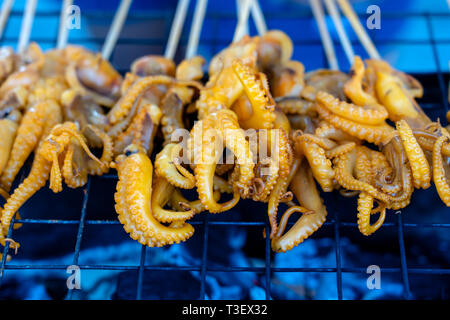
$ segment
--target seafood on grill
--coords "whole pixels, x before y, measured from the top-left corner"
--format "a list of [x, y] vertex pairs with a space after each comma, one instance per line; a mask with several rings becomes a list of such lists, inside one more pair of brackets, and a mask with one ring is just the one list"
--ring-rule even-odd
[[[119, 180], [117, 184], [117, 190], [115, 194], [116, 209], [119, 219], [132, 238], [145, 245], [158, 247], [187, 240], [194, 234], [194, 228], [184, 220], [191, 215], [190, 213], [181, 218], [174, 220], [167, 226], [157, 220], [155, 217], [154, 207], [158, 206], [161, 208], [170, 196], [169, 189], [164, 188], [160, 183], [164, 183], [162, 178], [156, 178], [153, 184], [153, 166], [145, 150], [135, 145], [130, 144], [126, 149], [124, 153], [117, 158], [115, 164], [118, 172]], [[171, 184], [164, 184], [168, 187]]]
[[0, 234], [0, 243], [5, 246], [5, 236], [8, 232], [11, 221], [13, 217], [21, 206], [40, 189], [45, 186], [47, 180], [50, 180], [49, 188], [54, 192], [57, 193], [62, 191], [62, 180], [65, 176], [66, 170], [61, 170], [61, 161], [66, 167], [66, 158], [72, 145], [78, 144], [90, 158], [102, 165], [101, 161], [94, 156], [89, 149], [84, 138], [80, 133], [76, 124], [71, 122], [65, 122], [65, 123], [54, 126], [48, 135], [39, 146], [29, 174], [8, 199], [2, 211], [1, 221], [2, 227]]
[[[19, 244], [7, 238], [12, 219], [24, 202], [47, 183], [54, 192], [61, 192], [64, 183], [71, 188], [85, 186], [89, 175], [103, 175], [113, 168], [118, 172], [118, 180], [114, 197], [116, 212], [127, 233], [141, 244], [158, 247], [186, 241], [194, 234], [194, 226], [187, 222], [200, 212], [219, 213], [232, 209], [243, 199], [267, 203], [267, 213], [270, 224], [270, 239], [273, 251], [284, 252], [300, 244], [321, 227], [327, 219], [327, 209], [320, 192], [338, 192], [343, 196], [356, 197], [357, 211], [355, 219], [362, 234], [368, 237], [382, 226], [390, 210], [400, 210], [409, 204], [415, 188], [428, 189], [433, 181], [438, 194], [446, 206], [450, 206], [450, 138], [449, 127], [428, 118], [415, 100], [423, 95], [423, 89], [418, 81], [381, 60], [355, 58], [349, 73], [324, 69], [306, 72], [302, 62], [292, 60], [293, 46], [289, 36], [275, 29], [259, 37], [245, 36], [220, 52], [210, 61], [207, 78], [203, 69], [206, 60], [198, 56], [183, 61], [178, 65], [165, 57], [150, 55], [136, 59], [123, 77], [99, 55], [75, 46], [44, 52], [34, 43], [21, 56], [6, 48], [0, 51], [0, 132], [4, 138], [0, 143], [0, 190], [10, 190], [19, 171], [33, 152], [34, 158], [30, 173], [10, 195], [5, 194], [6, 203], [1, 211], [1, 244], [17, 248]], [[301, 214], [290, 228], [289, 221], [294, 213]], [[95, 148], [100, 154], [98, 158], [93, 154]], [[195, 191], [198, 197], [187, 196]]]

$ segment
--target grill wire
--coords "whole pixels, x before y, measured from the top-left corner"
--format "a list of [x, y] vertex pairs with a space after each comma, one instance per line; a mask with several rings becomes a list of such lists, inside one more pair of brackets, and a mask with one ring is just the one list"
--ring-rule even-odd
[[[142, 246], [140, 254], [140, 264], [132, 266], [93, 264], [78, 265], [85, 227], [91, 225], [103, 226], [120, 225], [119, 220], [90, 220], [86, 218], [88, 202], [92, 200], [91, 189], [92, 179], [118, 179], [116, 174], [107, 174], [101, 177], [89, 178], [83, 189], [83, 197], [80, 218], [75, 220], [13, 218], [7, 237], [13, 239], [13, 227], [15, 223], [22, 223], [25, 229], [27, 224], [60, 225], [78, 225], [72, 265], [77, 265], [82, 270], [106, 270], [123, 271], [134, 270], [139, 274], [136, 289], [136, 299], [140, 300], [142, 296], [144, 271], [195, 271], [200, 273], [200, 290], [198, 298], [203, 301], [206, 296], [206, 276], [208, 272], [256, 272], [264, 274], [265, 299], [271, 299], [271, 275], [275, 272], [320, 273], [334, 273], [336, 277], [337, 298], [343, 300], [343, 288], [342, 279], [343, 273], [355, 273], [366, 274], [366, 268], [350, 267], [342, 267], [341, 246], [341, 232], [347, 228], [357, 229], [357, 223], [339, 222], [339, 209], [333, 211], [328, 217], [324, 225], [334, 228], [334, 240], [336, 260], [336, 267], [271, 267], [271, 245], [269, 237], [265, 237], [265, 264], [261, 267], [208, 266], [208, 250], [209, 226], [265, 227], [266, 234], [270, 234], [270, 227], [265, 213], [265, 221], [246, 222], [242, 221], [209, 221], [209, 214], [201, 215], [200, 221], [189, 222], [195, 226], [203, 226], [201, 262], [200, 266], [154, 266], [146, 265], [147, 248]], [[408, 268], [406, 255], [404, 234], [406, 229], [450, 229], [450, 223], [407, 223], [403, 222], [402, 214], [396, 214], [395, 222], [385, 222], [382, 228], [395, 228], [398, 236], [400, 267], [383, 268], [382, 273], [401, 273], [404, 300], [411, 298], [409, 275], [431, 275], [446, 276], [450, 275], [450, 268]], [[442, 14], [423, 13], [415, 13], [410, 15], [424, 18], [426, 22], [429, 43], [432, 47], [433, 57], [436, 67], [436, 76], [438, 81], [441, 102], [433, 105], [444, 119], [449, 108], [447, 97], [445, 76], [441, 70], [438, 53], [438, 44], [433, 31], [431, 20], [434, 16], [442, 17]], [[173, 12], [162, 11], [158, 13], [130, 13], [127, 19], [128, 23], [134, 19], [139, 20], [165, 19], [165, 35], [159, 39], [119, 39], [118, 44], [157, 44], [162, 46], [166, 43], [170, 29]], [[3, 250], [3, 257], [0, 264], [0, 286], [3, 281], [5, 270], [38, 270], [42, 272], [49, 270], [66, 270], [69, 265], [11, 264], [7, 264], [7, 255], [9, 251], [9, 241]], [[266, 12], [265, 17], [270, 27], [272, 19], [313, 19], [310, 14], [288, 12], [284, 14]], [[223, 19], [236, 19], [232, 15], [224, 13], [208, 13], [207, 17], [215, 21], [216, 33], [218, 29], [219, 21]], [[104, 37], [79, 37], [76, 42], [83, 42], [95, 43], [100, 47], [104, 41]], [[37, 12], [36, 17], [51, 17], [58, 19], [60, 11]], [[87, 12], [82, 16], [93, 19], [109, 17], [108, 13], [94, 14]], [[319, 40], [315, 41], [307, 40], [293, 40], [294, 45], [319, 44]], [[48, 39], [31, 38], [35, 42], [56, 45], [56, 39], [50, 43]], [[18, 41], [13, 37], [2, 37], [0, 44], [7, 42]], [[405, 17], [409, 14], [395, 15], [383, 14], [383, 18]], [[215, 50], [220, 44], [215, 36], [210, 44]], [[401, 40], [402, 44], [417, 44], [417, 40]], [[12, 11], [10, 17], [22, 16], [23, 12], [17, 11]], [[69, 289], [66, 298], [71, 300], [75, 289]], [[187, 41], [182, 36], [180, 43], [182, 47]], [[374, 38], [375, 45], [383, 42]], [[27, 161], [26, 165], [29, 169], [32, 161]], [[323, 57], [323, 67], [328, 65]], [[339, 42], [335, 41], [334, 46], [340, 46]], [[424, 105], [425, 112], [431, 110]], [[23, 172], [20, 181], [25, 178]], [[430, 89], [425, 86], [425, 92]], [[338, 197], [335, 192], [334, 198]]]

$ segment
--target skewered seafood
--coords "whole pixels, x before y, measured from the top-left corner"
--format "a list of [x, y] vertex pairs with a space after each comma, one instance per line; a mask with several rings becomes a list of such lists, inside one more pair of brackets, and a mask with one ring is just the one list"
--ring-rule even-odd
[[[61, 191], [63, 179], [71, 189], [86, 185], [88, 175], [101, 175], [115, 167], [119, 177], [115, 199], [118, 218], [132, 238], [147, 246], [162, 246], [185, 241], [193, 235], [194, 229], [187, 221], [200, 212], [220, 213], [233, 208], [242, 198], [267, 203], [272, 247], [276, 252], [290, 250], [313, 234], [326, 221], [327, 211], [317, 186], [325, 192], [337, 191], [346, 196], [357, 196], [357, 221], [360, 232], [367, 237], [381, 227], [390, 209], [397, 210], [409, 205], [414, 188], [428, 188], [432, 179], [445, 205], [450, 206], [450, 195], [448, 159], [450, 155], [450, 135], [447, 128], [427, 117], [415, 100], [423, 95], [423, 89], [415, 79], [378, 60], [362, 60], [357, 56], [349, 73], [322, 69], [305, 73], [302, 63], [292, 60], [292, 42], [282, 31], [271, 31], [260, 37], [244, 37], [215, 56], [209, 66], [208, 83], [202, 85], [204, 58], [196, 57], [183, 61], [178, 67], [169, 59], [152, 55], [137, 59], [123, 80], [110, 64], [97, 55], [74, 46], [44, 53], [34, 43], [24, 55], [17, 56], [6, 49], [0, 59], [0, 130], [6, 138], [1, 145], [0, 172], [1, 187], [9, 190], [17, 173], [34, 149], [35, 157], [30, 174], [9, 197], [2, 211], [1, 244], [5, 243], [11, 219], [23, 203], [50, 180], [50, 188], [55, 192]], [[183, 193], [187, 189], [198, 191], [198, 199], [188, 200]], [[291, 228], [286, 227], [293, 212], [302, 214]], [[100, 160], [91, 153], [91, 148], [103, 148]], [[163, 141], [162, 148], [153, 153], [158, 135]], [[280, 203], [287, 203], [288, 209], [278, 218]], [[221, 194], [229, 194], [229, 200], [220, 202]], [[378, 215], [376, 222], [371, 223], [372, 215]], [[151, 155], [156, 154], [153, 168]], [[196, 112], [198, 122], [192, 122]]]

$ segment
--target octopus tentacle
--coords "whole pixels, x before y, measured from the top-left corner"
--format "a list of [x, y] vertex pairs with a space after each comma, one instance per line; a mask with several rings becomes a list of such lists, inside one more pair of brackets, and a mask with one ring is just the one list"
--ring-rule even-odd
[[184, 102], [175, 91], [169, 90], [169, 91], [162, 101], [161, 106], [162, 115], [161, 122], [161, 130], [163, 134], [164, 138], [164, 143], [168, 143], [171, 142], [171, 138], [174, 131], [178, 129], [184, 128], [183, 117], [183, 112]]
[[364, 192], [360, 192], [358, 199], [358, 227], [360, 231], [363, 235], [368, 236], [372, 234], [381, 227], [384, 222], [386, 214], [386, 206], [381, 205], [381, 211], [378, 220], [374, 224], [370, 224], [370, 216], [374, 213], [372, 210], [374, 202], [374, 198], [370, 195]]
[[214, 190], [216, 190], [220, 192], [221, 193], [225, 193], [232, 194], [233, 192], [233, 186], [226, 180], [216, 175], [214, 175], [213, 180], [214, 186]]
[[275, 98], [276, 106], [281, 109], [284, 113], [289, 114], [293, 114], [308, 115], [313, 116], [316, 114], [313, 102], [303, 99], [299, 97], [292, 97], [288, 96], [286, 97], [281, 97]]
[[394, 129], [385, 123], [381, 125], [374, 125], [362, 124], [337, 116], [328, 111], [326, 107], [320, 101], [316, 106], [319, 116], [327, 121], [332, 125], [355, 137], [372, 143], [379, 144], [383, 142], [388, 141], [392, 134]]
[[302, 135], [296, 140], [296, 144], [300, 149], [302, 154], [305, 156], [309, 163], [314, 177], [317, 181], [324, 191], [329, 192], [333, 190], [333, 183], [334, 173], [332, 167], [331, 161], [326, 157], [325, 150], [314, 142], [310, 142], [305, 139], [301, 139]]
[[138, 80], [130, 87], [125, 96], [113, 107], [108, 115], [110, 123], [113, 125], [120, 121], [131, 110], [134, 103], [150, 86], [155, 85], [169, 85], [174, 83], [174, 79], [167, 76], [160, 75], [158, 76], [150, 76], [142, 78]]
[[369, 156], [371, 150], [364, 146], [358, 146], [355, 151], [356, 151], [356, 156], [354, 170], [354, 174], [356, 179], [363, 181], [367, 183], [371, 183], [372, 177], [373, 177], [371, 164]]
[[[1, 188], [0, 189], [0, 195], [5, 201], [6, 202], [10, 196], [10, 194]], [[23, 225], [20, 223], [15, 223], [14, 226], [14, 230], [15, 230], [21, 227]], [[16, 219], [21, 219], [21, 217], [19, 213], [19, 211], [17, 211], [16, 215]], [[2, 211], [3, 209], [0, 206], [0, 217], [1, 219]]]
[[[360, 192], [358, 199], [358, 228], [363, 235], [369, 236], [381, 227], [385, 219], [386, 209], [385, 205], [380, 204], [377, 210], [372, 210], [374, 203], [374, 198], [370, 195], [364, 192]], [[373, 177], [370, 156], [371, 150], [363, 146], [356, 148], [357, 156], [355, 168], [355, 174], [356, 178], [370, 184]], [[371, 225], [370, 222], [370, 215], [380, 211], [379, 218], [375, 224]]]
[[446, 176], [443, 159], [442, 160], [442, 155], [441, 151], [444, 143], [449, 142], [449, 135], [443, 135], [437, 139], [433, 149], [432, 160], [433, 158], [433, 180], [437, 191], [441, 199], [446, 206], [450, 206], [450, 186]]
[[430, 167], [424, 153], [416, 139], [413, 134], [411, 129], [405, 120], [401, 120], [396, 123], [397, 130], [398, 132], [411, 167], [413, 178], [413, 183], [416, 188], [422, 188], [426, 189], [430, 186], [431, 176], [431, 172]]
[[[278, 180], [269, 196], [268, 203], [268, 215], [271, 228], [271, 238], [275, 236], [278, 228], [277, 223], [277, 218], [278, 208], [280, 201], [289, 201], [290, 194], [287, 193], [288, 184], [290, 177], [290, 172], [294, 161], [293, 158], [293, 151], [288, 139], [287, 133], [283, 130], [278, 129], [276, 131], [271, 129], [271, 140], [270, 138], [271, 147], [276, 145], [278, 149], [277, 155], [275, 159], [279, 164], [279, 175]], [[274, 140], [278, 137], [278, 141]]]
[[276, 97], [295, 96], [299, 96], [303, 89], [305, 84], [304, 77], [304, 67], [302, 63], [298, 61], [294, 61], [290, 60], [283, 64], [284, 65], [274, 67], [274, 75], [271, 80], [272, 93]]
[[384, 71], [376, 71], [376, 81], [375, 86], [378, 98], [383, 105], [389, 111], [389, 118], [393, 121], [406, 120], [413, 128], [419, 128], [425, 126], [431, 122], [413, 98], [407, 91], [399, 79], [394, 75]]
[[273, 111], [275, 106], [270, 103], [269, 97], [270, 93], [265, 89], [263, 84], [259, 81], [249, 67], [245, 66], [237, 60], [232, 63], [233, 69], [242, 85], [246, 94], [252, 105], [252, 116], [248, 119], [240, 122], [243, 128], [265, 129], [269, 129], [273, 127], [273, 123], [275, 119], [275, 115]]
[[402, 188], [401, 187], [401, 191], [398, 192], [393, 196], [392, 201], [386, 204], [388, 209], [392, 209], [397, 210], [403, 208], [409, 204], [412, 193], [414, 189], [412, 179], [412, 175], [411, 168], [408, 162], [407, 156], [400, 139], [397, 135], [389, 143], [389, 145], [393, 145], [394, 155], [393, 163], [395, 163], [394, 167], [397, 172], [394, 174], [399, 175]]
[[126, 147], [130, 144], [134, 144], [139, 145], [145, 149], [150, 155], [153, 148], [153, 141], [156, 134], [161, 117], [161, 111], [156, 105], [150, 104], [146, 104], [140, 107], [135, 117], [131, 121], [131, 123], [126, 130], [119, 135], [115, 141], [114, 152], [117, 155], [121, 154]]
[[175, 227], [165, 226], [158, 222], [153, 215], [150, 203], [152, 192], [152, 185], [153, 167], [145, 151], [136, 146], [130, 145], [126, 150], [124, 155], [118, 157], [116, 166], [118, 171], [119, 181], [117, 185], [117, 190], [115, 194], [116, 211], [122, 224], [131, 237], [144, 245], [153, 246], [162, 246], [179, 242], [184, 241], [191, 237], [194, 232], [192, 225], [185, 223], [180, 224]]
[[195, 56], [191, 58], [184, 60], [177, 66], [176, 71], [176, 79], [179, 80], [189, 81], [194, 80], [201, 80], [203, 76], [202, 68], [205, 63], [205, 59], [200, 56]]
[[62, 174], [64, 178], [66, 185], [71, 188], [77, 188], [82, 186], [86, 184], [88, 179], [88, 173], [86, 168], [83, 162], [84, 158], [81, 154], [82, 150], [77, 141], [73, 141], [68, 147], [64, 158], [64, 162], [62, 170]]
[[93, 175], [101, 175], [109, 171], [109, 165], [112, 160], [113, 156], [113, 142], [111, 138], [102, 130], [96, 127], [91, 125], [87, 125], [86, 130], [91, 130], [94, 134], [96, 136], [101, 140], [103, 149], [102, 154], [99, 161], [93, 160], [89, 155], [89, 159], [87, 159], [87, 166], [88, 174]]
[[79, 133], [77, 125], [71, 122], [66, 122], [66, 123], [55, 126], [52, 130], [51, 134], [44, 140], [45, 146], [41, 151], [46, 159], [52, 164], [50, 174], [50, 188], [53, 192], [57, 193], [62, 191], [62, 177], [59, 158], [64, 155], [67, 146], [75, 139], [77, 143], [86, 153], [89, 157], [101, 165], [103, 164], [92, 154], [87, 145], [83, 136]]
[[0, 143], [0, 176], [2, 173], [4, 168], [8, 161], [16, 135], [19, 125], [21, 119], [21, 115], [19, 111], [14, 110], [6, 117], [0, 120], [0, 138], [1, 136]]
[[240, 195], [235, 192], [233, 198], [226, 205], [216, 203], [213, 198], [213, 179], [218, 156], [222, 154], [222, 150], [217, 150], [215, 142], [220, 142], [210, 140], [218, 137], [224, 144], [222, 148], [226, 146], [235, 156], [239, 165], [240, 175], [239, 179], [236, 183], [242, 186], [244, 197], [246, 194], [245, 190], [251, 183], [254, 175], [253, 170], [254, 166], [252, 153], [250, 150], [248, 142], [238, 124], [236, 115], [230, 110], [223, 109], [210, 114], [203, 120], [196, 123], [191, 134], [191, 138], [194, 157], [194, 170], [197, 188], [201, 200], [204, 205], [210, 212], [215, 213], [224, 211], [224, 209], [236, 204]]
[[[322, 226], [326, 219], [327, 212], [316, 186], [311, 172], [306, 161], [302, 161], [302, 162], [293, 179], [290, 185], [290, 188], [295, 195], [301, 206], [313, 212], [309, 214], [303, 214], [291, 228], [286, 233], [282, 235], [282, 231], [271, 239], [272, 249], [277, 252], [285, 252], [291, 249], [301, 243]], [[298, 208], [286, 212], [289, 214], [294, 211], [302, 211]], [[282, 221], [287, 220], [282, 217]]]
[[[434, 134], [427, 132], [422, 132], [418, 130], [413, 130], [413, 132], [420, 146], [423, 150], [432, 152], [434, 147], [434, 145], [438, 136]], [[441, 151], [444, 156], [450, 157], [450, 143], [444, 143]]]
[[34, 148], [37, 146], [41, 138], [42, 137], [46, 136], [53, 126], [61, 121], [62, 117], [59, 105], [53, 101], [49, 100], [37, 104], [31, 107], [27, 110], [17, 131], [16, 139], [14, 141], [10, 156], [0, 180], [0, 184], [5, 190], [9, 190], [17, 174]]
[[302, 141], [304, 142], [313, 143], [323, 149], [328, 150], [336, 147], [337, 145], [335, 142], [329, 139], [325, 138], [319, 137], [315, 135], [301, 132], [301, 130], [294, 131], [293, 138], [295, 142], [296, 143]]
[[[256, 167], [256, 172], [255, 177], [253, 183], [253, 187], [255, 188], [255, 192], [251, 198], [255, 201], [266, 201], [274, 187], [277, 182], [279, 175], [279, 164], [272, 158], [268, 158], [259, 162]], [[263, 173], [262, 170], [267, 170], [267, 174]]]
[[195, 177], [188, 171], [179, 163], [179, 154], [181, 150], [181, 144], [170, 143], [165, 146], [162, 151], [157, 154], [155, 161], [155, 173], [159, 176], [164, 178], [173, 185], [180, 188], [186, 189], [190, 189], [194, 188], [195, 184]]
[[[179, 189], [175, 188], [174, 187], [174, 191], [173, 191], [169, 200], [169, 205], [175, 210], [181, 211], [184, 210], [194, 210], [195, 214], [201, 213], [202, 212], [206, 210], [200, 200], [198, 200], [190, 201], [185, 198]], [[216, 202], [220, 200], [220, 195], [222, 194], [218, 191], [214, 191], [214, 199]]]
[[221, 176], [225, 174], [234, 168], [234, 164], [228, 163], [219, 163], [218, 165], [217, 163], [216, 169], [215, 171], [216, 175]]
[[319, 137], [321, 138], [328, 139], [334, 141], [340, 142], [345, 141], [351, 141], [357, 143], [361, 142], [357, 138], [339, 129], [325, 121], [321, 121], [319, 125], [315, 130], [314, 135]]
[[328, 150], [325, 151], [325, 154], [328, 159], [332, 159], [341, 155], [345, 153], [347, 153], [354, 149], [356, 146], [357, 145], [353, 142], [350, 142], [343, 144], [335, 147], [335, 148]]
[[192, 208], [184, 207], [181, 211], [176, 211], [164, 209], [164, 206], [168, 203], [171, 198], [171, 194], [172, 194], [176, 188], [163, 178], [159, 177], [155, 179], [153, 185], [153, 189], [151, 199], [151, 208], [153, 216], [159, 221], [164, 223], [178, 221], [185, 221], [191, 218], [195, 215], [196, 211]]
[[288, 221], [292, 214], [297, 212], [305, 214], [310, 214], [314, 213], [313, 211], [297, 205], [295, 205], [286, 210], [282, 217], [280, 221], [278, 230], [276, 236], [277, 237], [281, 237], [281, 236], [284, 232], [287, 226]]
[[370, 125], [379, 125], [384, 123], [388, 116], [388, 113], [385, 108], [377, 103], [376, 104], [364, 105], [364, 107], [359, 106], [349, 103], [340, 100], [325, 92], [322, 91], [317, 93], [316, 100], [326, 107], [329, 111], [338, 116], [356, 122], [363, 124]]
[[364, 63], [359, 56], [355, 56], [353, 65], [350, 72], [352, 76], [344, 85], [344, 92], [352, 101], [354, 103], [361, 106], [366, 105], [374, 105], [378, 104], [376, 98], [370, 94], [363, 90], [363, 80], [365, 73]]
[[310, 164], [311, 169], [316, 180], [325, 192], [329, 192], [333, 190], [333, 184], [334, 172], [332, 168], [331, 161], [327, 158], [324, 150], [313, 143], [299, 142], [305, 156]]
[[31, 170], [29, 174], [14, 192], [8, 199], [3, 209], [1, 218], [2, 228], [2, 232], [0, 232], [0, 243], [5, 246], [5, 236], [7, 233], [13, 216], [24, 203], [41, 188], [44, 187], [49, 176], [51, 164], [44, 157], [41, 152], [38, 152], [33, 162]]
[[[18, 209], [33, 195], [40, 189], [45, 186], [46, 181], [51, 177], [50, 187], [54, 192], [58, 192], [62, 190], [62, 185], [61, 171], [59, 165], [59, 156], [63, 153], [66, 146], [70, 143], [72, 138], [76, 139], [79, 144], [92, 159], [97, 159], [89, 150], [82, 136], [77, 132], [77, 128], [75, 124], [67, 121], [66, 123], [55, 126], [49, 135], [39, 146], [29, 174], [14, 192], [8, 200], [4, 207], [2, 214], [1, 220], [4, 232], [7, 232], [11, 219]], [[4, 238], [1, 243], [4, 245]]]
[[335, 163], [335, 178], [338, 183], [344, 188], [348, 190], [357, 190], [364, 191], [369, 194], [375, 198], [380, 200], [386, 202], [392, 201], [392, 197], [386, 194], [381, 192], [371, 185], [363, 181], [357, 179], [353, 176], [353, 172], [355, 167], [356, 161], [356, 150], [353, 150], [348, 153], [343, 154], [340, 156], [334, 159]]
[[389, 161], [386, 157], [382, 152], [371, 150], [368, 151], [370, 156], [373, 175], [372, 179], [376, 187], [380, 189], [383, 192], [392, 194], [396, 193], [400, 191], [402, 187], [401, 182], [401, 174], [397, 174], [397, 172], [394, 172], [393, 167], [399, 163], [395, 156], [392, 146], [388, 145], [385, 149], [389, 157]]

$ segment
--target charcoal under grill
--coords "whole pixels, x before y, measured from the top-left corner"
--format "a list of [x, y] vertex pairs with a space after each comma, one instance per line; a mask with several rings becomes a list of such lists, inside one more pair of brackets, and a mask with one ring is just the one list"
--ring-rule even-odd
[[[252, 217], [238, 220], [227, 217], [235, 212], [218, 215], [202, 214], [197, 216], [192, 223], [196, 230], [199, 247], [198, 263], [192, 266], [156, 265], [149, 263], [149, 249], [142, 245], [139, 263], [134, 265], [112, 265], [100, 263], [84, 264], [80, 262], [86, 230], [91, 227], [106, 229], [121, 225], [114, 217], [113, 204], [108, 204], [111, 216], [105, 219], [91, 218], [89, 208], [95, 203], [100, 190], [96, 190], [94, 184], [103, 183], [115, 184], [117, 177], [114, 173], [100, 177], [90, 177], [82, 192], [70, 190], [58, 196], [64, 201], [75, 195], [82, 200], [78, 218], [63, 219], [64, 214], [60, 212], [48, 212], [49, 218], [35, 217], [33, 208], [34, 198], [48, 197], [48, 193], [39, 192], [21, 212], [21, 220], [14, 219], [7, 236], [21, 242], [20, 234], [25, 234], [30, 226], [53, 226], [59, 228], [70, 226], [78, 229], [75, 236], [72, 262], [68, 264], [40, 264], [38, 258], [24, 263], [20, 263], [20, 253], [16, 257], [6, 242], [0, 266], [0, 285], [7, 281], [9, 271], [24, 272], [32, 270], [42, 273], [58, 270], [64, 275], [68, 265], [78, 265], [81, 270], [132, 272], [136, 273], [135, 299], [146, 299], [143, 290], [146, 277], [150, 272], [196, 272], [199, 276], [198, 300], [208, 298], [206, 278], [210, 273], [257, 273], [261, 281], [260, 286], [264, 290], [263, 299], [273, 299], [273, 276], [280, 273], [318, 274], [323, 273], [335, 275], [335, 283], [330, 290], [336, 290], [338, 299], [344, 299], [345, 274], [366, 274], [366, 266], [348, 268], [342, 260], [342, 238], [357, 229], [355, 208], [343, 207], [342, 197], [336, 194], [327, 195], [325, 200], [329, 214], [326, 222], [322, 228], [327, 230], [325, 234], [333, 239], [335, 252], [335, 265], [331, 267], [299, 267], [287, 265], [280, 267], [273, 265], [274, 255], [271, 251], [270, 239], [260, 237], [258, 255], [265, 264], [256, 266], [235, 266], [211, 264], [211, 235], [219, 228], [253, 228], [270, 233], [265, 211], [246, 202], [238, 207], [242, 214]], [[427, 197], [432, 201], [430, 208], [442, 208], [436, 221], [423, 219], [419, 222], [408, 222], [406, 217], [416, 211], [415, 202], [398, 214], [391, 213], [379, 232], [386, 229], [395, 234], [396, 240], [391, 244], [397, 252], [398, 264], [392, 267], [383, 267], [382, 272], [386, 274], [398, 274], [404, 299], [414, 298], [411, 287], [417, 277], [438, 276], [448, 283], [450, 276], [450, 265], [439, 266], [411, 267], [408, 263], [408, 244], [406, 234], [427, 231], [448, 233], [450, 224], [444, 204], [438, 202], [436, 192], [432, 186], [427, 192], [417, 191], [412, 198]], [[141, 55], [161, 53], [168, 37], [173, 11], [162, 11], [130, 13], [112, 60], [123, 72], [132, 60]], [[403, 45], [430, 45], [436, 72], [424, 74], [414, 74], [424, 86], [425, 97], [419, 101], [425, 112], [433, 119], [439, 118], [444, 122], [448, 107], [447, 94], [448, 74], [442, 72], [438, 47], [448, 44], [448, 40], [438, 40], [431, 21], [437, 17], [450, 19], [450, 14], [414, 13], [391, 14], [383, 12], [383, 19], [419, 19], [425, 22], [426, 39], [396, 40]], [[235, 18], [232, 14], [208, 11], [206, 23], [210, 24], [207, 39], [200, 39], [200, 53], [208, 58], [231, 41], [231, 36], [226, 41], [223, 34], [219, 36], [220, 26], [232, 23]], [[313, 23], [313, 15], [306, 13], [266, 11], [265, 16], [269, 27], [276, 26], [291, 35], [294, 31], [289, 29], [295, 24]], [[155, 31], [149, 31], [151, 38], [129, 36], [139, 23], [144, 21], [154, 23], [164, 31], [155, 36]], [[104, 36], [77, 36], [68, 42], [99, 48], [104, 40]], [[83, 12], [82, 17], [88, 21], [110, 20], [114, 13]], [[51, 19], [58, 21], [60, 11], [43, 11], [38, 9], [35, 19]], [[294, 36], [293, 40], [296, 47], [320, 46], [320, 40], [299, 39]], [[32, 40], [50, 48], [56, 44], [56, 37], [36, 37], [32, 36]], [[121, 47], [142, 47], [140, 52], [129, 53], [123, 63], [124, 51]], [[18, 41], [16, 37], [7, 34], [1, 39], [2, 45]], [[392, 44], [392, 40], [378, 39], [374, 32], [375, 45]], [[341, 219], [347, 210], [353, 210], [353, 220]], [[449, 299], [448, 286], [440, 292], [440, 299]], [[187, 41], [187, 31], [181, 37], [181, 52]], [[327, 67], [324, 53], [319, 59], [321, 67]], [[11, 17], [22, 17], [23, 11], [12, 11]], [[32, 161], [28, 161], [21, 178], [25, 177]], [[73, 299], [75, 290], [68, 290], [66, 298]], [[23, 223], [22, 229], [13, 230], [14, 223]], [[7, 262], [7, 254], [13, 255], [13, 261]], [[259, 214], [249, 214], [255, 210], [261, 210]], [[39, 247], [39, 238], [32, 244]], [[357, 41], [353, 40], [353, 46], [358, 47]], [[308, 241], [318, 241], [314, 236]], [[335, 47], [340, 43], [335, 39]], [[53, 245], [58, 246], [58, 238]]]

